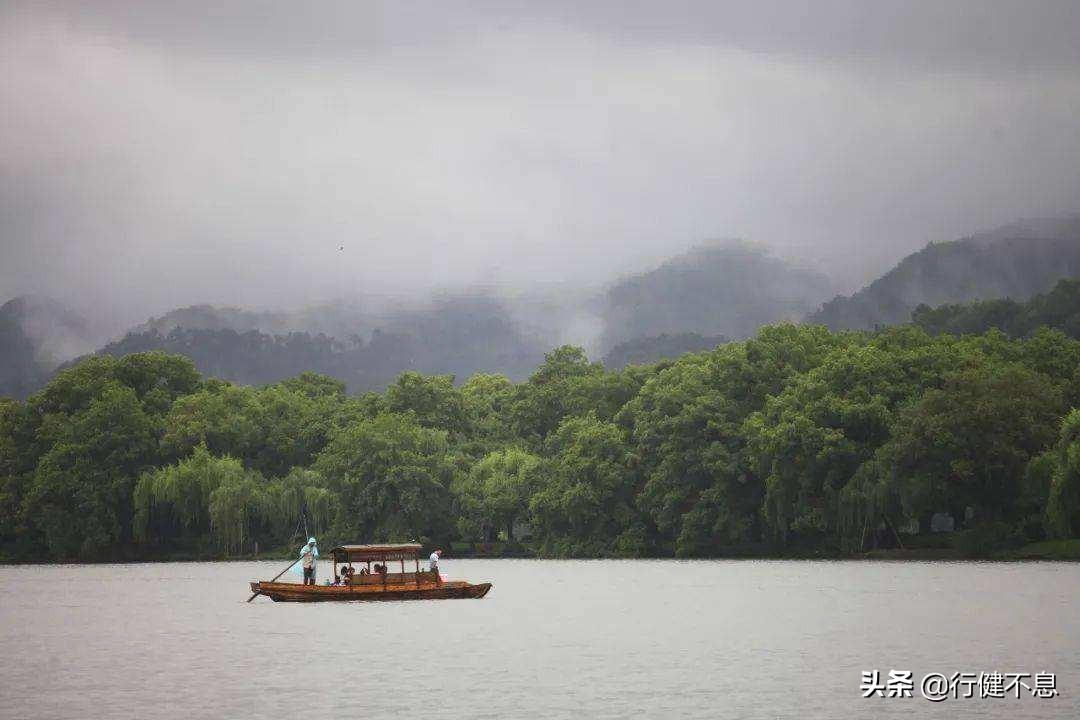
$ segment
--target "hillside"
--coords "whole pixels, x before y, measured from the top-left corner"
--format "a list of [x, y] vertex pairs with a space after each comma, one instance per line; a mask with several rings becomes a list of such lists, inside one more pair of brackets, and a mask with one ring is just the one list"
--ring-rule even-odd
[[[404, 370], [453, 375], [462, 380], [477, 372], [498, 372], [517, 379], [525, 378], [543, 359], [543, 345], [516, 325], [498, 300], [482, 297], [445, 297], [423, 310], [398, 311], [380, 318], [359, 318], [354, 333], [342, 328], [338, 337], [312, 332], [267, 332], [253, 328], [259, 321], [284, 324], [283, 318], [226, 309], [220, 315], [208, 305], [159, 318], [102, 348], [97, 354], [119, 356], [151, 350], [162, 350], [191, 358], [201, 373], [239, 383], [256, 385], [274, 382], [311, 370], [343, 380], [351, 391], [382, 390]], [[197, 320], [196, 327], [177, 326], [173, 321], [187, 317]], [[369, 324], [379, 325], [369, 332]]]
[[1012, 337], [1028, 337], [1040, 326], [1057, 329], [1074, 338], [1080, 338], [1080, 280], [1062, 280], [1048, 293], [1035, 295], [1027, 303], [1006, 298], [940, 306], [934, 309], [922, 304], [913, 312], [912, 322], [932, 334], [979, 334], [994, 328]]
[[24, 397], [40, 387], [60, 363], [93, 349], [98, 334], [87, 320], [77, 313], [52, 299], [38, 296], [19, 296], [0, 306], [0, 396]]
[[604, 366], [609, 369], [620, 369], [629, 365], [640, 365], [652, 363], [667, 359], [675, 359], [686, 353], [710, 350], [728, 341], [724, 336], [703, 336], [697, 333], [678, 333], [676, 334], [663, 334], [659, 336], [639, 338], [620, 343], [607, 352], [602, 360]]
[[738, 339], [750, 336], [761, 326], [779, 321], [799, 319], [830, 295], [830, 281], [819, 273], [799, 268], [769, 254], [762, 248], [743, 243], [729, 242], [700, 247], [666, 262], [652, 270], [621, 280], [609, 288], [602, 301], [601, 315], [604, 321], [604, 346], [610, 348], [627, 341], [667, 334], [692, 333]]
[[893, 269], [850, 297], [838, 296], [807, 317], [806, 322], [826, 325], [831, 329], [866, 329], [907, 322], [918, 305], [935, 306], [1006, 297], [1023, 300], [1050, 289], [1059, 279], [1080, 276], [1080, 215], [1067, 218], [1020, 222], [962, 240], [932, 244], [905, 258]]

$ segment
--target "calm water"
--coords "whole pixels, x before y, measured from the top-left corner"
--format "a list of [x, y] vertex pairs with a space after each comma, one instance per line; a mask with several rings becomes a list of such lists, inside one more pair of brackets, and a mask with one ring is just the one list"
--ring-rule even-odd
[[[0, 716], [16, 718], [283, 718], [306, 712], [308, 717], [675, 718], [1080, 717], [1080, 564], [590, 561], [447, 561], [442, 569], [448, 576], [495, 583], [484, 600], [387, 603], [287, 604], [261, 598], [247, 605], [247, 580], [276, 575], [279, 563], [190, 563], [131, 565], [0, 567]], [[1056, 672], [1060, 696], [1054, 699], [969, 699], [933, 704], [917, 695], [910, 699], [861, 699], [860, 670], [911, 669], [917, 680], [930, 671]]]

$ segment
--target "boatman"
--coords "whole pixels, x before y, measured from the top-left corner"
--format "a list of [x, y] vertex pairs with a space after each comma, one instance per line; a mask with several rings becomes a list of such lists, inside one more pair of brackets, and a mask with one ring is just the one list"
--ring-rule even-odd
[[316, 564], [318, 557], [318, 551], [315, 537], [310, 537], [306, 545], [302, 546], [300, 550], [300, 556], [302, 559], [304, 585], [316, 585]]
[[442, 549], [435, 549], [431, 554], [429, 558], [430, 567], [429, 568], [430, 572], [435, 573], [437, 582], [441, 582], [441, 577], [439, 574], [439, 567], [438, 565]]

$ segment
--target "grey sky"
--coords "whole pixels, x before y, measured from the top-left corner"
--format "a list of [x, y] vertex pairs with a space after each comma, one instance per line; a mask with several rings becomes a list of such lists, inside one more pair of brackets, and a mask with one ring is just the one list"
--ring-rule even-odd
[[483, 284], [519, 288], [547, 282], [597, 282], [647, 265], [709, 238], [738, 236], [767, 244], [780, 254], [825, 269], [850, 290], [914, 248], [1024, 217], [1076, 211], [1080, 201], [1080, 2], [520, 2], [516, 3], [308, 2], [8, 2], [0, 9], [0, 296], [39, 291], [88, 307], [121, 309], [129, 320], [195, 301], [285, 307], [356, 294], [397, 294]]

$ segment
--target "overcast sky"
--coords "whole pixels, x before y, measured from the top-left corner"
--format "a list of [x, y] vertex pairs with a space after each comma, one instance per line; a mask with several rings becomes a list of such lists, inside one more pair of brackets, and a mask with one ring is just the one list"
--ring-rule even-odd
[[97, 309], [123, 307], [136, 319], [196, 301], [286, 307], [351, 295], [494, 285], [516, 288], [552, 281], [597, 282], [642, 267], [709, 238], [739, 237], [764, 243], [781, 255], [830, 270], [844, 289], [853, 289], [915, 248], [1014, 220], [1080, 210], [1080, 3], [991, 1], [625, 2], [282, 2], [213, 0], [26, 2], [6, 0], [0, 8], [0, 299], [34, 290]]

